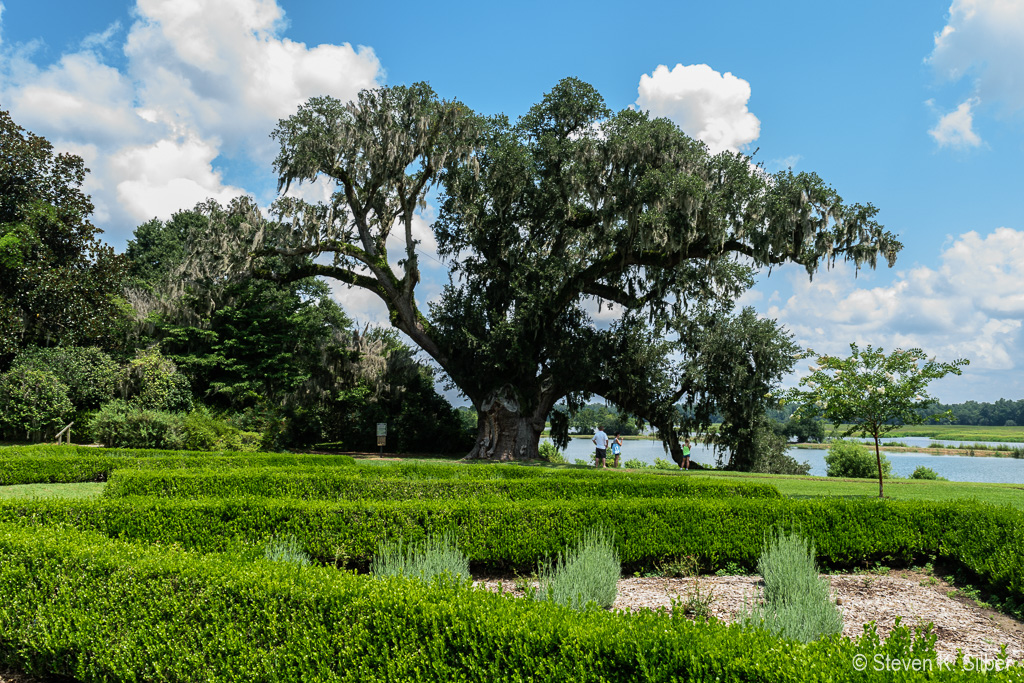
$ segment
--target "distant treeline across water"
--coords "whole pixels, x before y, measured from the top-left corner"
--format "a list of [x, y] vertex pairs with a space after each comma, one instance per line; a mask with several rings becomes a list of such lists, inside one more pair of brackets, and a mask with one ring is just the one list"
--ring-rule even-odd
[[[950, 424], [980, 426], [1024, 426], [1024, 399], [1018, 400], [1000, 399], [993, 403], [972, 401], [956, 404], [939, 404], [922, 413], [923, 417], [950, 410], [954, 416]], [[780, 421], [785, 421], [798, 406], [790, 404], [779, 410], [769, 411], [769, 416]]]

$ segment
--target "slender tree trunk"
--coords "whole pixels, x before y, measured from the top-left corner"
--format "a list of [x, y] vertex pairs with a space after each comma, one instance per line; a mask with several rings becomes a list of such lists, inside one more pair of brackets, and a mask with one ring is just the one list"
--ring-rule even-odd
[[883, 498], [883, 479], [882, 466], [880, 457], [879, 440], [879, 435], [876, 429], [874, 433], [874, 440], [876, 452], [876, 458], [878, 470], [879, 488], [879, 498]]

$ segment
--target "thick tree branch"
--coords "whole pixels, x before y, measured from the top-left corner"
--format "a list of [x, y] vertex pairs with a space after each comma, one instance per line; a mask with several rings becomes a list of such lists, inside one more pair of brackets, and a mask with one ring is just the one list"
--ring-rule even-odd
[[[625, 306], [638, 305], [644, 305], [642, 300], [631, 298], [620, 292], [618, 296], [611, 296], [615, 291], [597, 282], [602, 278], [615, 275], [632, 266], [650, 268], [671, 269], [687, 261], [734, 254], [745, 256], [763, 265], [777, 265], [790, 262], [806, 265], [795, 247], [792, 251], [777, 253], [760, 253], [752, 246], [740, 240], [730, 238], [714, 249], [708, 242], [694, 244], [668, 252], [661, 250], [617, 250], [602, 257], [563, 283], [559, 293], [553, 300], [553, 309], [558, 309], [571, 303], [581, 291], [614, 301]], [[855, 245], [834, 248], [832, 256], [842, 255], [850, 252]]]
[[372, 265], [373, 261], [365, 251], [350, 243], [334, 240], [330, 240], [313, 245], [290, 248], [278, 247], [263, 249], [255, 254], [259, 256], [272, 255], [291, 257], [307, 256], [327, 252], [340, 254], [351, 257], [368, 266]]
[[591, 283], [582, 288], [582, 293], [599, 297], [599, 298], [617, 303], [630, 310], [636, 310], [640, 308], [645, 304], [644, 300], [630, 295], [626, 292], [618, 288], [600, 283]]
[[282, 273], [276, 272], [269, 268], [254, 268], [251, 272], [254, 277], [279, 283], [288, 283], [311, 277], [326, 277], [335, 279], [341, 282], [365, 289], [374, 293], [386, 301], [386, 293], [377, 280], [371, 277], [354, 272], [348, 269], [323, 264], [307, 263], [299, 266], [293, 266], [286, 272]]

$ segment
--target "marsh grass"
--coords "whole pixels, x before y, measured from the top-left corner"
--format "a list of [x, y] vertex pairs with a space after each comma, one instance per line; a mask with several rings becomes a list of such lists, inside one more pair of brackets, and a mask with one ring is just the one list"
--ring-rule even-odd
[[398, 576], [428, 580], [444, 575], [459, 580], [470, 580], [469, 561], [465, 554], [456, 547], [450, 536], [442, 535], [435, 537], [430, 537], [417, 544], [407, 544], [402, 540], [381, 542], [371, 563], [370, 571], [376, 577], [393, 577]]
[[834, 601], [828, 581], [819, 575], [813, 542], [795, 533], [785, 533], [780, 529], [767, 535], [765, 548], [758, 560], [758, 570], [764, 581], [759, 601], [740, 615], [739, 620], [746, 627], [763, 628], [780, 637], [808, 642], [842, 632], [842, 617]]
[[[963, 441], [1017, 442], [1024, 443], [1024, 426], [1008, 427], [1002, 426], [938, 425], [932, 424], [899, 427], [888, 435], [893, 438], [912, 437], [920, 437], [953, 441]], [[829, 435], [837, 435], [852, 425], [841, 425], [838, 429], [828, 426]]]
[[1005, 443], [993, 444], [975, 443], [968, 445], [961, 443], [956, 448], [963, 450], [973, 450], [1003, 452], [1011, 454], [1015, 458], [1020, 458], [1024, 457], [1024, 447], [1011, 446]]
[[939, 443], [932, 440], [927, 447], [929, 449], [939, 449], [965, 451], [972, 456], [976, 451], [989, 452], [1005, 453], [1014, 458], [1024, 458], [1024, 447], [1012, 446], [1005, 443], [983, 443], [979, 442], [969, 443], [961, 442], [956, 445]]
[[537, 599], [547, 600], [579, 610], [593, 604], [602, 608], [610, 608], [617, 596], [617, 584], [621, 574], [621, 564], [610, 533], [597, 527], [586, 532], [578, 542], [555, 558], [541, 561], [538, 568], [539, 589], [536, 594]]

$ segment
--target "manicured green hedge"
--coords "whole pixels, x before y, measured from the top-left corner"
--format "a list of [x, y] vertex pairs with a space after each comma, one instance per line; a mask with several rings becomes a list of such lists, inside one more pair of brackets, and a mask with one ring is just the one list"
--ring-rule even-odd
[[127, 466], [126, 460], [121, 458], [91, 457], [82, 457], [74, 455], [55, 456], [42, 455], [38, 456], [0, 456], [0, 485], [55, 483], [97, 482], [106, 480], [115, 468]]
[[[365, 478], [398, 481], [434, 479], [439, 480], [524, 480], [609, 482], [640, 481], [637, 477], [648, 477], [642, 481], [675, 482], [654, 484], [676, 490], [696, 490], [707, 485], [707, 493], [720, 489], [723, 494], [757, 497], [778, 497], [778, 492], [770, 484], [747, 482], [713, 482], [693, 477], [683, 478], [661, 474], [611, 472], [572, 468], [560, 469], [512, 464], [395, 463], [387, 461], [357, 461], [346, 455], [273, 453], [263, 454], [232, 452], [216, 453], [42, 445], [0, 448], [0, 485], [42, 483], [63, 483], [107, 481], [115, 469], [146, 470], [187, 470], [198, 469], [223, 470], [296, 467], [305, 469], [356, 465], [348, 474]], [[333, 493], [300, 493], [300, 484], [289, 484], [297, 497], [323, 496], [337, 498]], [[250, 495], [275, 495], [253, 484], [246, 493]], [[622, 495], [637, 484], [619, 484], [611, 488], [620, 490]], [[211, 491], [208, 495], [227, 495]]]
[[[113, 455], [137, 458], [146, 457], [154, 458], [195, 456], [200, 457], [210, 457], [213, 453], [206, 451], [173, 450], [134, 448], [114, 448], [73, 445], [33, 444], [0, 447], [0, 459], [9, 457], [22, 456], [88, 456]], [[255, 455], [251, 452], [239, 451], [220, 451], [219, 454], [230, 455]]]
[[119, 470], [112, 475], [104, 492], [109, 497], [146, 496], [197, 498], [208, 497], [252, 497], [342, 500], [395, 500], [418, 499], [456, 500], [476, 499], [481, 501], [546, 499], [611, 498], [729, 497], [780, 498], [779, 492], [768, 484], [714, 481], [702, 478], [651, 476], [642, 474], [594, 477], [577, 474], [519, 479], [429, 479], [367, 478], [373, 471], [366, 468], [303, 469], [299, 471], [263, 468], [227, 471], [193, 470]]
[[919, 502], [860, 500], [718, 499], [648, 499], [494, 502], [457, 501], [373, 502], [333, 502], [262, 499], [187, 499], [124, 498], [88, 500], [3, 501], [0, 505], [0, 520], [46, 525], [67, 525], [116, 537], [206, 551], [219, 551], [242, 547], [257, 548], [274, 535], [294, 534], [309, 553], [325, 562], [345, 557], [358, 563], [368, 561], [382, 538], [420, 539], [429, 534], [448, 533], [480, 569], [531, 569], [539, 559], [563, 550], [589, 528], [602, 525], [614, 534], [619, 555], [629, 569], [680, 556], [695, 556], [712, 569], [733, 562], [752, 569], [767, 531], [777, 525], [800, 528], [814, 540], [821, 563], [834, 567], [862, 566], [863, 562], [903, 563], [931, 555], [954, 560], [973, 572], [993, 590], [1024, 603], [1024, 512], [972, 502]]
[[249, 454], [216, 455], [205, 453], [180, 452], [169, 455], [139, 457], [131, 454], [139, 451], [108, 449], [84, 449], [80, 451], [69, 449], [64, 452], [48, 453], [44, 451], [37, 455], [8, 455], [0, 451], [0, 485], [46, 483], [100, 482], [107, 480], [115, 469], [224, 469], [262, 467], [325, 467], [352, 466], [355, 461], [350, 456], [333, 455]]
[[[871, 633], [850, 642], [836, 636], [807, 644], [778, 640], [767, 633], [712, 621], [696, 622], [665, 612], [576, 612], [550, 603], [513, 599], [463, 585], [402, 579], [381, 580], [320, 567], [300, 568], [261, 561], [250, 563], [170, 549], [145, 548], [67, 530], [29, 530], [0, 526], [0, 664], [35, 674], [60, 674], [88, 683], [96, 681], [280, 681], [733, 681], [784, 682], [825, 681], [922, 681], [936, 678], [909, 671], [855, 670], [856, 656], [868, 662], [898, 659], [935, 659], [930, 643], [901, 628], [882, 645]], [[956, 681], [1019, 681], [1009, 673], [955, 670], [939, 677]]]

